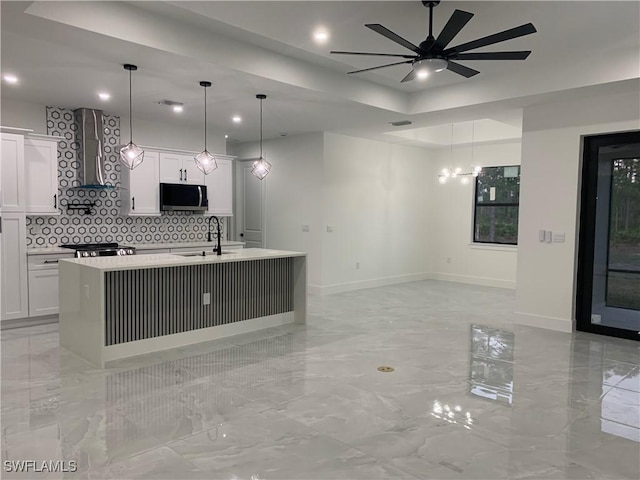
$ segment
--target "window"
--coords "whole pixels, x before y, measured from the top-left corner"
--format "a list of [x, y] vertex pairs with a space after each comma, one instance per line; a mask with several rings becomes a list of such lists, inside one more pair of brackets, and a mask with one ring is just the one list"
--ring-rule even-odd
[[477, 243], [484, 243], [517, 245], [519, 199], [520, 177], [520, 166], [503, 166], [499, 167], [484, 167], [476, 179], [475, 192], [474, 225], [473, 241]]

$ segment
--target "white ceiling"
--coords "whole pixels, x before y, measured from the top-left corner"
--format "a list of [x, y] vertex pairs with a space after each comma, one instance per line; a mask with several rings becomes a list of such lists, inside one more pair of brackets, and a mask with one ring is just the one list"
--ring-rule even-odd
[[[519, 129], [520, 108], [553, 97], [557, 92], [572, 90], [574, 95], [589, 95], [591, 90], [605, 85], [637, 89], [640, 72], [640, 3], [607, 1], [529, 2], [456, 2], [444, 0], [434, 11], [434, 32], [436, 36], [456, 7], [476, 14], [453, 42], [451, 46], [532, 21], [539, 33], [482, 49], [486, 51], [531, 49], [534, 53], [524, 62], [465, 62], [482, 73], [468, 80], [445, 70], [424, 82], [399, 83], [408, 70], [407, 65], [356, 75], [345, 75], [348, 70], [381, 64], [377, 59], [328, 55], [330, 49], [403, 53], [402, 48], [362, 26], [366, 23], [380, 23], [417, 44], [426, 36], [428, 12], [419, 1], [325, 2], [241, 2], [2, 2], [2, 72], [14, 71], [22, 79], [18, 87], [2, 86], [2, 97], [68, 107], [93, 107], [119, 114], [127, 114], [127, 76], [121, 65], [129, 61], [141, 67], [134, 75], [134, 115], [144, 118], [199, 125], [203, 115], [201, 79], [214, 82], [208, 93], [210, 122], [236, 140], [254, 140], [258, 135], [258, 103], [255, 93], [265, 93], [265, 137], [325, 130], [424, 146], [442, 146], [444, 135], [427, 127], [460, 122], [459, 131], [467, 129], [465, 121], [475, 120], [476, 142], [513, 138]], [[185, 103], [185, 112], [179, 116], [156, 103], [164, 98]], [[320, 25], [330, 32], [330, 41], [320, 47], [312, 41], [311, 35]], [[114, 96], [108, 104], [97, 101], [96, 91], [107, 90]], [[407, 119], [414, 122], [412, 126], [395, 129], [387, 123]], [[235, 113], [244, 117], [242, 125], [234, 126], [229, 119]]]

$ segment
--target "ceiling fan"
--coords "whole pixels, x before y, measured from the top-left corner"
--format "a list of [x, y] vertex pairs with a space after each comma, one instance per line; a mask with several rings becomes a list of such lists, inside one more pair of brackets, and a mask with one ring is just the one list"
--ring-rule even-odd
[[348, 74], [359, 73], [402, 64], [412, 64], [413, 69], [400, 82], [407, 82], [416, 78], [424, 79], [432, 72], [438, 72], [446, 69], [468, 78], [481, 72], [455, 62], [467, 60], [525, 60], [532, 51], [485, 52], [479, 53], [462, 53], [475, 49], [531, 34], [537, 31], [532, 23], [519, 26], [472, 41], [449, 48], [447, 46], [475, 14], [456, 9], [436, 39], [432, 33], [433, 8], [439, 4], [440, 0], [422, 1], [424, 6], [429, 8], [429, 33], [426, 39], [417, 46], [391, 31], [380, 24], [366, 24], [365, 26], [379, 34], [414, 52], [414, 55], [340, 51], [331, 51], [330, 54], [353, 55], [363, 55], [393, 57], [398, 57], [406, 60], [389, 64], [348, 72]]

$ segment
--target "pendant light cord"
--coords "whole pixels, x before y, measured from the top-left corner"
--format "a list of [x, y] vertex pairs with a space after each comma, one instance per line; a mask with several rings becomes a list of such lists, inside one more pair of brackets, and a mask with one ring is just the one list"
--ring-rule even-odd
[[261, 97], [260, 102], [260, 159], [262, 159], [263, 155], [262, 156], [263, 149], [262, 151], [263, 137], [263, 100]]
[[205, 85], [204, 90], [204, 146], [205, 152], [207, 149], [207, 97], [206, 90], [207, 92], [207, 88]]
[[130, 69], [129, 72], [129, 87], [130, 92], [129, 99], [130, 121], [130, 143], [133, 143], [132, 138], [132, 121], [133, 123], [132, 116], [132, 74]]

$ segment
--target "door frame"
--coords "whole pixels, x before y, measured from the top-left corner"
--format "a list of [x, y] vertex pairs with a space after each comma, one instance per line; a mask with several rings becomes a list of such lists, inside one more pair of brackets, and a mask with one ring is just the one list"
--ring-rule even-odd
[[[233, 209], [235, 214], [231, 219], [229, 230], [229, 235], [233, 235], [235, 241], [244, 241], [240, 234], [242, 230], [242, 226], [244, 214], [244, 187], [241, 181], [243, 170], [247, 164], [251, 163], [257, 160], [256, 158], [245, 159], [239, 158], [235, 160], [235, 167], [233, 170], [233, 181], [236, 188], [233, 198]], [[266, 248], [266, 217], [267, 197], [266, 193], [267, 187], [267, 177], [261, 180], [255, 179], [260, 181], [261, 189], [262, 215], [262, 239], [261, 237], [262, 248]]]
[[601, 147], [623, 143], [640, 143], [640, 130], [625, 132], [582, 136], [583, 145], [581, 199], [579, 222], [579, 241], [577, 261], [576, 304], [576, 330], [604, 335], [640, 341], [640, 332], [591, 323], [593, 279], [595, 243], [597, 197], [599, 158], [599, 151]]

